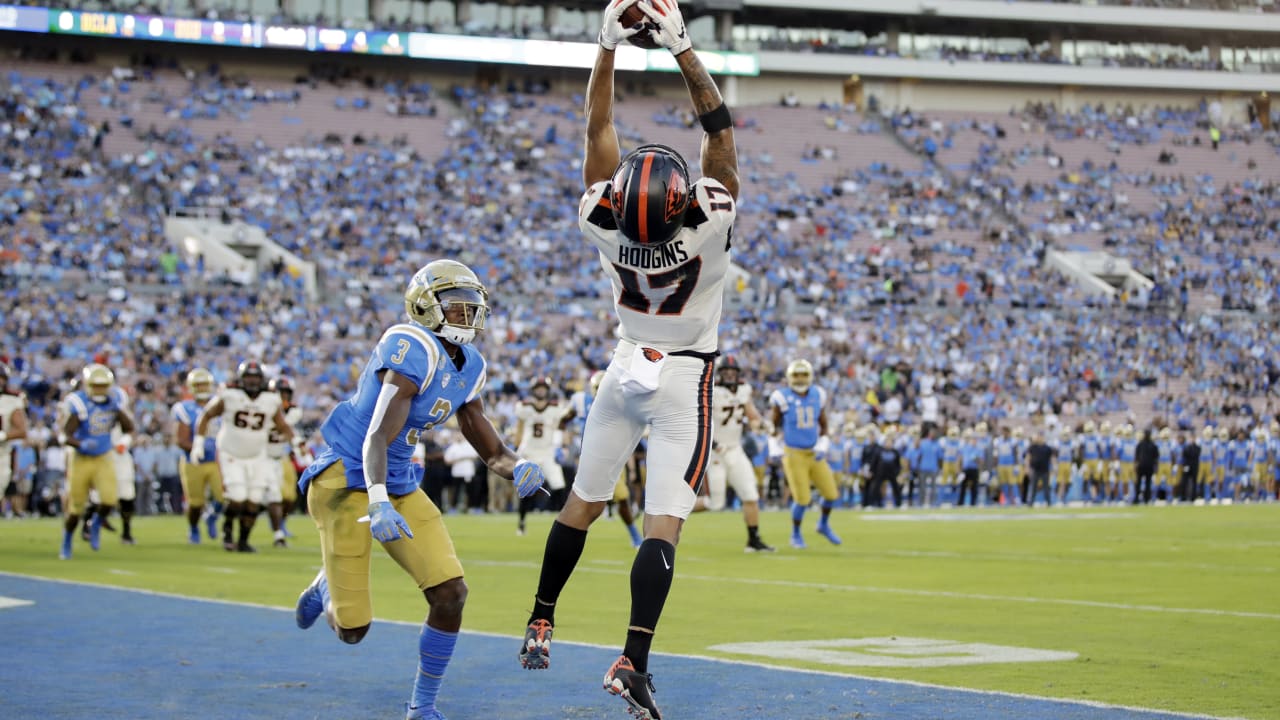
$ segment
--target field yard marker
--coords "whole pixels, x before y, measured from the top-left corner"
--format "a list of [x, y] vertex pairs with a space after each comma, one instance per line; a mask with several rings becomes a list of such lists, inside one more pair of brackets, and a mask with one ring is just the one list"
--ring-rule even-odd
[[35, 604], [33, 603], [35, 602], [16, 598], [0, 596], [0, 609], [19, 607]]

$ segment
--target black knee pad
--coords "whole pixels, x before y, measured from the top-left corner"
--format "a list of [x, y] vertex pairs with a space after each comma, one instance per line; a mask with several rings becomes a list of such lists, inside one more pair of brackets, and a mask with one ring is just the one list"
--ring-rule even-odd
[[136, 505], [136, 501], [132, 499], [127, 500], [121, 500], [120, 505], [120, 510], [122, 514], [126, 513], [130, 514], [134, 513]]
[[351, 644], [357, 644], [363, 640], [371, 625], [366, 625], [356, 628], [338, 628], [337, 633], [339, 637], [344, 643]]

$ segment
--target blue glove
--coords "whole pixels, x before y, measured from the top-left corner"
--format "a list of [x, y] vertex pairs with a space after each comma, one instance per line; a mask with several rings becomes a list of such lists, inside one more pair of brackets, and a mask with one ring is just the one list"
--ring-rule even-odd
[[373, 538], [384, 543], [398, 540], [402, 536], [409, 538], [413, 537], [406, 521], [395, 509], [390, 502], [374, 502], [369, 505], [370, 528]]
[[538, 492], [545, 482], [545, 477], [539, 465], [526, 460], [521, 460], [515, 466], [512, 479], [519, 498], [526, 498]]
[[78, 452], [82, 454], [92, 454], [98, 450], [99, 442], [97, 438], [93, 437], [88, 437], [81, 439], [78, 448]]

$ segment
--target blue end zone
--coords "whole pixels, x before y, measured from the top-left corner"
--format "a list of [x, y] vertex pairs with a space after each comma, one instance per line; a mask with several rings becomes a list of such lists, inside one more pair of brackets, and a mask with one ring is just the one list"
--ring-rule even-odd
[[[294, 626], [292, 611], [188, 599], [0, 574], [0, 595], [35, 604], [0, 609], [0, 630], [9, 640], [0, 656], [0, 677], [5, 678], [0, 713], [4, 718], [111, 718], [153, 720], [178, 718], [287, 720], [401, 718], [416, 671], [418, 628], [378, 621], [360, 646], [344, 646], [321, 622], [305, 633]], [[1184, 718], [1189, 716], [957, 690], [673, 656], [655, 656], [652, 667], [665, 720], [740, 718], [790, 720], [918, 720], [929, 718], [972, 720]], [[553, 670], [542, 672], [521, 671], [516, 660], [517, 638], [464, 633], [442, 689], [440, 708], [451, 720], [623, 720], [626, 703], [601, 690], [601, 678], [618, 651], [559, 641], [553, 653]]]

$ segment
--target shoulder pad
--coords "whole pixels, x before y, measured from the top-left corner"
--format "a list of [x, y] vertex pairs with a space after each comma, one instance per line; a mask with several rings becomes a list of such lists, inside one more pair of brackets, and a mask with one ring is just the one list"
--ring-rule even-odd
[[[596, 202], [589, 208], [583, 208], [586, 221], [604, 230], [617, 230], [617, 224], [612, 211], [611, 201], [609, 200], [611, 185], [606, 182]], [[593, 193], [590, 189], [584, 199], [584, 203], [589, 202]]]

